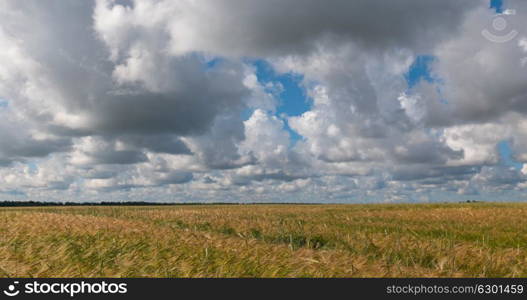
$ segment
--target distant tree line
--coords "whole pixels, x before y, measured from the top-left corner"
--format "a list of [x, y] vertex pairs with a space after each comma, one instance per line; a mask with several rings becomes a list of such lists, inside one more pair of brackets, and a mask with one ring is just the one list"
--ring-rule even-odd
[[309, 205], [322, 204], [320, 203], [228, 203], [224, 202], [204, 203], [200, 203], [194, 202], [190, 203], [150, 202], [137, 201], [121, 202], [50, 202], [28, 201], [4, 201], [0, 203], [0, 207], [32, 207], [55, 206], [158, 206], [181, 205], [250, 205], [263, 205], [267, 204], [278, 205]]

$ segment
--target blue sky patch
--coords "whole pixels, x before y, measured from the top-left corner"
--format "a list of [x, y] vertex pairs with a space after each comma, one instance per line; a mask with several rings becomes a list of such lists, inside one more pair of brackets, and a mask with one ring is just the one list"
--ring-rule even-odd
[[490, 7], [491, 9], [495, 9], [496, 13], [498, 13], [500, 14], [504, 12], [503, 6], [503, 0], [491, 0], [490, 3]]
[[515, 160], [514, 159], [512, 150], [509, 142], [507, 141], [503, 141], [499, 143], [498, 144], [498, 149], [500, 156], [500, 163], [505, 166], [509, 167], [513, 167], [518, 170], [522, 170], [523, 164]]
[[412, 64], [409, 68], [408, 72], [405, 74], [405, 78], [408, 84], [408, 88], [412, 88], [416, 85], [422, 80], [430, 82], [434, 82], [436, 80], [432, 77], [430, 65], [437, 59], [431, 55], [419, 55]]
[[431, 70], [431, 64], [435, 62], [438, 59], [432, 55], [419, 55], [412, 64], [409, 68], [408, 72], [404, 76], [407, 82], [408, 88], [410, 90], [420, 83], [419, 82], [424, 81], [436, 84], [436, 89], [440, 97], [440, 102], [444, 104], [448, 104], [448, 100], [443, 97], [441, 89], [441, 84], [444, 82], [439, 78], [433, 76]]
[[260, 83], [265, 86], [265, 84], [271, 82], [280, 83], [283, 87], [283, 91], [278, 95], [280, 103], [277, 109], [277, 115], [285, 114], [288, 116], [299, 116], [310, 110], [311, 106], [310, 101], [301, 85], [303, 79], [302, 75], [290, 73], [281, 74], [277, 74], [270, 64], [263, 60], [257, 60], [252, 63], [256, 68], [256, 75]]
[[288, 120], [284, 120], [284, 124], [285, 129], [289, 132], [291, 143], [292, 146], [296, 144], [297, 141], [303, 140], [303, 137], [290, 127], [287, 121]]
[[290, 128], [287, 121], [287, 118], [283, 118], [283, 116], [299, 116], [311, 109], [311, 102], [301, 84], [303, 77], [302, 75], [290, 73], [278, 74], [269, 63], [263, 60], [257, 60], [252, 62], [256, 69], [256, 75], [260, 83], [264, 86], [270, 82], [282, 84], [283, 89], [276, 97], [278, 98], [279, 102], [276, 113], [278, 117], [282, 118], [285, 122], [285, 128], [290, 134], [292, 145], [294, 145], [297, 141], [302, 139], [302, 136]]

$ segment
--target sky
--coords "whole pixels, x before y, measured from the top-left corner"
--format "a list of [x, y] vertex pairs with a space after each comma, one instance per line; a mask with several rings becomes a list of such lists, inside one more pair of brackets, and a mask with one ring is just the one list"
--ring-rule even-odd
[[90, 0], [76, 1], [4, 0], [0, 2], [0, 201], [80, 201], [231, 202], [388, 203], [406, 202], [415, 203], [476, 200], [487, 201], [527, 201], [527, 61], [527, 2], [518, 0], [431, 1], [265, 0]]

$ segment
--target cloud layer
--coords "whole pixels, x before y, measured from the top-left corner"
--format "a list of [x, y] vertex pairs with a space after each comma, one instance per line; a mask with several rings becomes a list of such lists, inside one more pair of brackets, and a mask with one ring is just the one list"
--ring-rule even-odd
[[[163, 0], [29, 1], [8, 0], [0, 2], [0, 192], [6, 199], [75, 201], [122, 200], [153, 201], [300, 201], [325, 202], [386, 201], [440, 201], [479, 197], [485, 199], [520, 199], [526, 184], [527, 141], [527, 32], [527, 4], [519, 1], [508, 3], [508, 12], [497, 17], [487, 1], [465, 1], [449, 0], [429, 2], [418, 0], [387, 1], [243, 0], [167, 1]], [[280, 105], [289, 100], [279, 79], [263, 79], [255, 61], [266, 61], [275, 73], [295, 75], [311, 106], [300, 115], [277, 114]], [[431, 58], [426, 77], [409, 84], [408, 74], [414, 63], [423, 54]], [[506, 43], [495, 43], [481, 36], [485, 28], [499, 36], [516, 29], [519, 34]], [[503, 18], [508, 29], [494, 28], [496, 18]]]

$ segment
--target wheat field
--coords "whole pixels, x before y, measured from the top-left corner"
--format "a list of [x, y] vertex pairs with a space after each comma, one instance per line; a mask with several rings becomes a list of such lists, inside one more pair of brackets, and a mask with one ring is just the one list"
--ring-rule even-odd
[[527, 277], [527, 204], [472, 203], [468, 204], [386, 205], [245, 205], [155, 206], [115, 206], [16, 208], [0, 208], [0, 277]]

